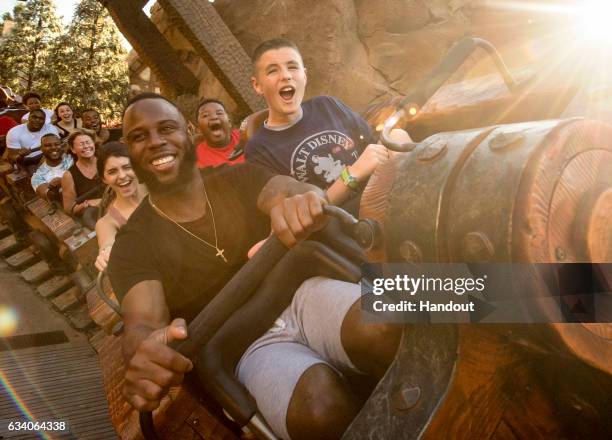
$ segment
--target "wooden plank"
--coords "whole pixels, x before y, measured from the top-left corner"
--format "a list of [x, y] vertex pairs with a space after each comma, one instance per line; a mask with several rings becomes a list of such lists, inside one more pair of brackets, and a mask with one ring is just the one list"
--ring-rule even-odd
[[60, 293], [72, 285], [71, 279], [65, 276], [53, 276], [53, 277], [44, 282], [39, 286], [37, 287], [37, 291], [42, 297], [46, 298], [50, 298]]
[[103, 2], [121, 32], [136, 51], [141, 59], [147, 64], [163, 84], [173, 90], [178, 95], [185, 93], [197, 93], [199, 82], [195, 76], [183, 63], [176, 52], [142, 10], [141, 1], [108, 0]]
[[251, 61], [248, 55], [211, 4], [207, 1], [187, 0], [158, 0], [162, 7], [172, 18], [178, 22], [180, 31], [188, 40], [238, 106], [242, 115], [246, 115], [265, 108], [265, 104], [262, 98], [255, 93], [250, 82], [252, 71]]
[[25, 281], [30, 283], [37, 284], [45, 280], [50, 277], [52, 273], [48, 265], [45, 261], [41, 261], [27, 269], [21, 272], [21, 276]]
[[105, 339], [107, 335], [105, 331], [102, 329], [100, 329], [92, 336], [89, 338], [89, 342], [92, 347], [98, 352], [99, 352]]
[[40, 218], [47, 216], [49, 212], [53, 210], [51, 204], [47, 201], [41, 198], [37, 198], [26, 204], [26, 206], [31, 213]]
[[6, 261], [9, 266], [15, 269], [21, 269], [25, 267], [29, 266], [37, 262], [39, 258], [30, 248], [26, 248], [21, 251], [14, 254], [6, 258]]
[[0, 239], [6, 237], [12, 233], [11, 229], [6, 225], [2, 223], [0, 223]]
[[91, 319], [88, 312], [87, 306], [88, 305], [84, 304], [77, 309], [69, 312], [68, 312], [67, 316], [70, 321], [75, 328], [79, 330], [85, 330], [89, 328], [94, 326], [95, 324]]
[[64, 292], [52, 300], [52, 302], [57, 309], [62, 312], [74, 307], [79, 303], [79, 289], [75, 286]]
[[62, 211], [57, 210], [41, 218], [42, 221], [53, 233], [60, 240], [68, 237], [76, 231], [81, 229], [81, 226], [71, 217]]
[[14, 233], [0, 240], [0, 255], [4, 256], [9, 255], [20, 250], [25, 246], [19, 243]]

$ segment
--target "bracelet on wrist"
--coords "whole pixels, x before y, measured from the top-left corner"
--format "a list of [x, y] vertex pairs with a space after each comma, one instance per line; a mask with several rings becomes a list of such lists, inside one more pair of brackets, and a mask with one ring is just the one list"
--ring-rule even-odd
[[355, 177], [350, 174], [349, 169], [350, 168], [346, 167], [342, 170], [340, 177], [345, 185], [346, 186], [353, 191], [358, 191], [360, 186], [358, 182]]

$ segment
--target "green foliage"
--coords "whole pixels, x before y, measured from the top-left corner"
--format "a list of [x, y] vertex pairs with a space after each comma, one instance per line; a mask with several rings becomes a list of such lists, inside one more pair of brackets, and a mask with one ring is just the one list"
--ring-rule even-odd
[[98, 0], [83, 0], [77, 5], [71, 24], [66, 33], [56, 40], [57, 44], [53, 61], [57, 74], [56, 82], [62, 93], [61, 98], [71, 102], [77, 112], [89, 107], [97, 108], [106, 118], [118, 118], [128, 96], [129, 86], [128, 80], [127, 53], [122, 47], [118, 31], [107, 11]]
[[[0, 40], [0, 82], [11, 86], [15, 90], [22, 93], [26, 89], [34, 89], [43, 95], [45, 106], [50, 107], [60, 101], [69, 101], [78, 113], [89, 106], [98, 109], [105, 119], [111, 120], [119, 117], [129, 91], [127, 55], [121, 44], [119, 32], [105, 8], [96, 0], [83, 0], [77, 5], [70, 26], [62, 31], [51, 0], [28, 0], [26, 4], [18, 4], [13, 12], [15, 23], [13, 30], [4, 40]], [[30, 73], [23, 71], [24, 61], [32, 59], [31, 50], [32, 42], [37, 34], [34, 30], [39, 22], [43, 22], [44, 36], [39, 39], [36, 67], [31, 75], [31, 85], [27, 87], [23, 76]], [[39, 16], [32, 15], [40, 10]]]
[[48, 65], [53, 40], [60, 36], [61, 26], [52, 0], [29, 0], [24, 4], [18, 4], [13, 11], [14, 26], [9, 34], [0, 41], [0, 82], [11, 87], [16, 91], [36, 88], [41, 94], [48, 94], [51, 88], [50, 79], [52, 72], [52, 67]]

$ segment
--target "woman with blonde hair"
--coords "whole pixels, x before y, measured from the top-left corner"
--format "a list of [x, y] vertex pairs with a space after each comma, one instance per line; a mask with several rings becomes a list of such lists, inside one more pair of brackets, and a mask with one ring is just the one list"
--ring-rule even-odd
[[61, 183], [63, 198], [63, 206], [66, 213], [82, 219], [82, 223], [91, 229], [95, 227], [97, 216], [97, 211], [103, 191], [103, 185], [98, 175], [97, 168], [96, 148], [92, 136], [85, 132], [77, 130], [68, 137], [68, 146], [76, 158], [74, 164], [63, 174]]

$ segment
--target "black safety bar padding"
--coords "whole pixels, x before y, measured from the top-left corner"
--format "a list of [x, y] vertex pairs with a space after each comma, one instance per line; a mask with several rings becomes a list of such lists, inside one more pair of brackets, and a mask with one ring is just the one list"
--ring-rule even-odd
[[247, 390], [235, 377], [234, 372], [240, 357], [253, 342], [270, 328], [276, 319], [290, 304], [296, 291], [304, 281], [315, 276], [321, 276], [357, 283], [362, 276], [359, 265], [336, 252], [324, 244], [312, 241], [304, 241], [292, 248], [268, 275], [250, 299], [226, 321], [209, 342], [202, 348], [196, 362], [196, 370], [201, 383], [205, 389], [230, 415], [241, 426], [245, 426], [257, 411], [256, 402]]
[[199, 348], [209, 341], [214, 334], [236, 309], [246, 302], [265, 277], [274, 267], [288, 250], [275, 235], [269, 237], [256, 254], [248, 261], [238, 271], [220, 291], [196, 317], [188, 325], [188, 338], [180, 341], [174, 341], [170, 346], [185, 356], [192, 359], [197, 355]]
[[99, 192], [103, 189], [105, 185], [102, 183], [100, 183], [86, 192], [79, 196], [75, 199], [75, 204], [78, 204], [83, 202], [88, 199], [92, 196]]
[[160, 440], [155, 429], [155, 425], [154, 425], [152, 412], [139, 412], [139, 422], [140, 426], [143, 436], [146, 440]]

